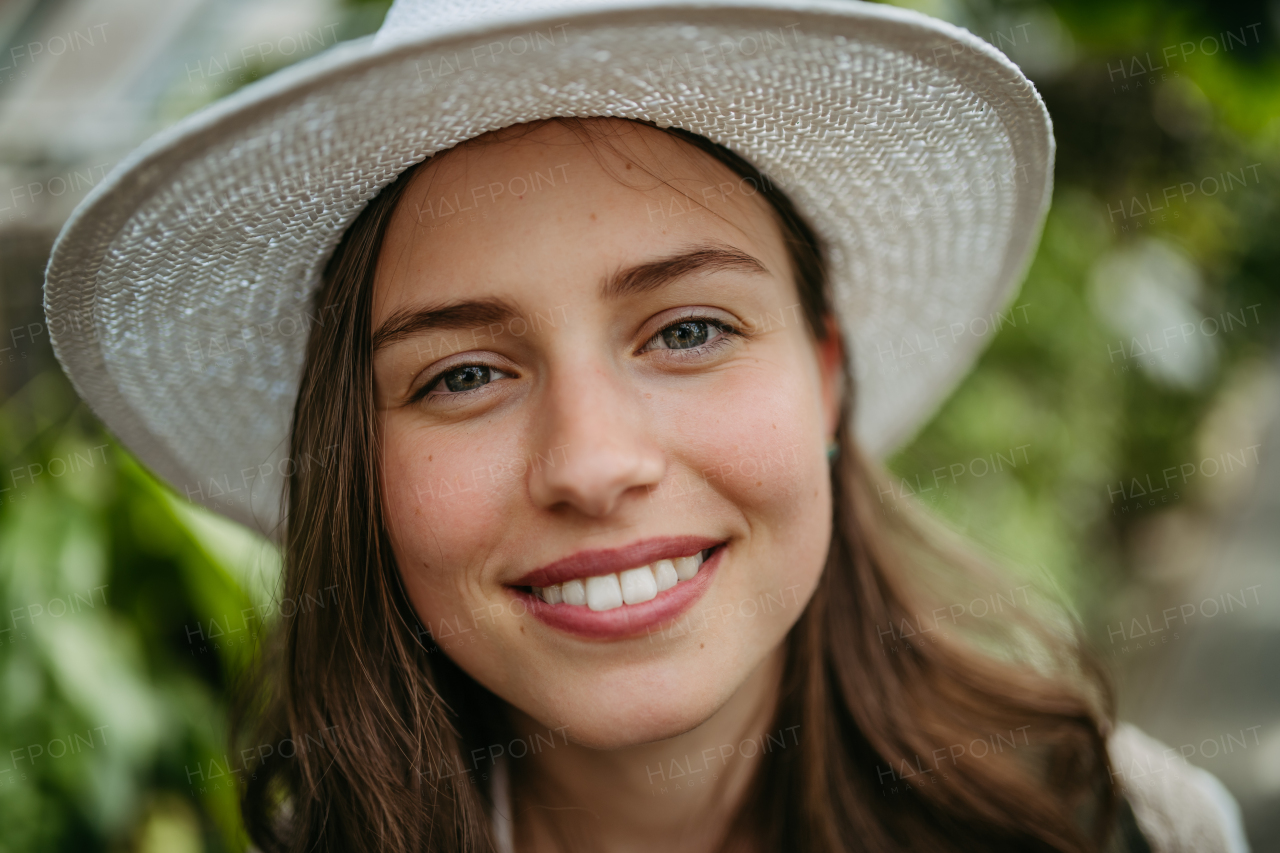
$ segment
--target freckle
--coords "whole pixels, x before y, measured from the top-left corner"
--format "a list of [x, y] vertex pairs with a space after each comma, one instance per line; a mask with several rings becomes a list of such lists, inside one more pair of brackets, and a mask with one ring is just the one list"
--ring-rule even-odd
[[433, 461], [433, 456], [431, 455], [429, 455], [428, 459], [429, 463], [431, 461]]
[[761, 487], [762, 483], [761, 481], [757, 481], [756, 485]]
[[595, 212], [591, 213], [590, 218], [593, 221], [597, 219], [597, 216]]
[[705, 644], [700, 644], [700, 649], [704, 649], [705, 648]]
[[520, 630], [522, 634], [525, 633], [525, 626], [521, 625], [520, 628]]
[[628, 171], [629, 170], [632, 168], [632, 164], [627, 162], [625, 167]]
[[772, 428], [776, 430], [777, 428], [775, 423], [774, 425], [773, 423]]

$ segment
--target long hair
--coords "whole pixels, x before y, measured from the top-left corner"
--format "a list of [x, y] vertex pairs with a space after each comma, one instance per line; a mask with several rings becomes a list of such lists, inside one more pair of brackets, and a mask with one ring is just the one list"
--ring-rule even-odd
[[[1102, 849], [1118, 802], [1105, 746], [1113, 712], [1109, 686], [1067, 621], [1024, 596], [1006, 611], [1003, 591], [991, 593], [1000, 576], [939, 524], [906, 503], [883, 504], [885, 473], [859, 451], [852, 434], [853, 389], [848, 379], [837, 439], [841, 452], [832, 465], [833, 536], [819, 586], [786, 640], [786, 665], [774, 728], [797, 731], [796, 746], [762, 755], [723, 846], [776, 851], [1026, 850], [1077, 853]], [[290, 456], [303, 459], [333, 447], [328, 465], [297, 466], [287, 485], [283, 595], [297, 602], [329, 592], [326, 607], [301, 608], [277, 626], [252, 687], [241, 698], [232, 730], [241, 744], [324, 741], [322, 746], [259, 757], [246, 775], [241, 805], [248, 833], [265, 853], [292, 851], [491, 851], [488, 775], [466, 771], [465, 755], [507, 735], [501, 704], [434, 647], [407, 600], [382, 519], [370, 328], [374, 270], [389, 219], [415, 170], [411, 169], [382, 191], [349, 228], [328, 264], [317, 300], [334, 318], [311, 331], [292, 425]], [[819, 339], [831, 314], [822, 244], [783, 192], [737, 154], [692, 133], [665, 130], [760, 187], [785, 238], [806, 321]], [[976, 589], [1000, 616], [978, 619], [972, 608], [951, 605]], [[598, 138], [587, 122], [559, 119], [587, 138]], [[516, 808], [537, 801], [515, 780]]]

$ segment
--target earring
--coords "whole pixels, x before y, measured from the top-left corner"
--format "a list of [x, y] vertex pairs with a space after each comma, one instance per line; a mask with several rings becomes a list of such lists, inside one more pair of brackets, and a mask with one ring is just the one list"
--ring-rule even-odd
[[826, 443], [826, 454], [829, 461], [833, 461], [839, 456], [840, 450], [838, 442], [833, 438]]

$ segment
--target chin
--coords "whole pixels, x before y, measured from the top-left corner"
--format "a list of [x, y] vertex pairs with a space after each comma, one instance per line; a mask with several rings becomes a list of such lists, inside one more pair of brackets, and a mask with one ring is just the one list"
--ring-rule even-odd
[[[510, 704], [539, 719], [548, 729], [564, 725], [566, 738], [582, 746], [600, 750], [618, 750], [666, 740], [696, 729], [719, 711], [759, 673], [761, 662], [735, 652], [726, 637], [721, 644], [696, 642], [674, 655], [663, 655], [632, 663], [564, 672], [550, 691], [540, 684], [537, 695], [516, 696]], [[768, 646], [753, 650], [767, 658]], [[741, 636], [731, 642], [742, 643]]]
[[559, 724], [566, 726], [565, 732], [568, 739], [584, 747], [607, 751], [627, 749], [673, 738], [696, 728], [711, 718], [728, 697], [718, 702], [703, 699], [674, 703], [655, 697], [629, 699], [582, 708], [559, 717]]

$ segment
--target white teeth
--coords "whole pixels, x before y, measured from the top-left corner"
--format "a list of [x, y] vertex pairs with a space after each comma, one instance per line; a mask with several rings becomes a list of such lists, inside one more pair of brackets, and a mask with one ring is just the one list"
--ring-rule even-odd
[[663, 559], [658, 561], [652, 565], [653, 573], [655, 577], [657, 589], [660, 592], [675, 586], [679, 579], [672, 560]]
[[606, 575], [587, 578], [585, 586], [587, 606], [593, 611], [601, 611], [613, 609], [623, 604], [622, 590], [617, 575]]
[[564, 603], [572, 605], [585, 605], [587, 601], [585, 586], [582, 580], [574, 579], [565, 582], [561, 585], [562, 589], [562, 599]]
[[696, 574], [702, 561], [701, 553], [692, 556], [677, 558], [674, 562], [674, 566], [677, 576], [680, 581], [686, 581], [692, 579]]
[[533, 593], [549, 604], [585, 605], [594, 611], [610, 610], [622, 606], [642, 603], [654, 599], [658, 594], [696, 576], [703, 561], [703, 554], [672, 559], [661, 559], [650, 565], [629, 569], [619, 573], [571, 580], [545, 587], [533, 587]]
[[644, 566], [639, 568], [623, 571], [619, 576], [622, 598], [626, 604], [636, 604], [651, 600], [656, 597], [658, 591], [655, 577], [649, 566]]

